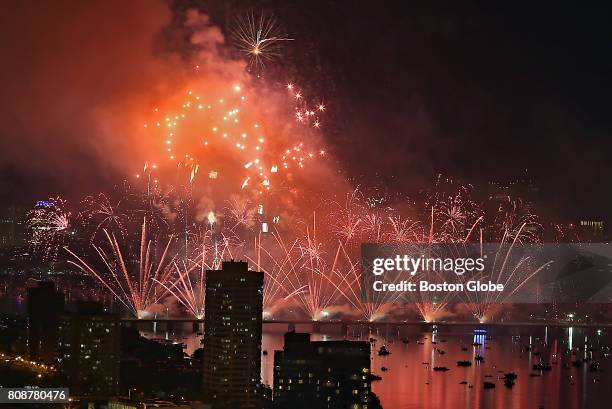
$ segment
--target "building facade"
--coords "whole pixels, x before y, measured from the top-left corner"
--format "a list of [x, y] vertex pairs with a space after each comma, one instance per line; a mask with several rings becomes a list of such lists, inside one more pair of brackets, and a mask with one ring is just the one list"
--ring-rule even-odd
[[26, 234], [26, 211], [13, 205], [11, 206], [0, 209], [0, 249], [2, 248], [16, 246], [22, 246], [25, 244]]
[[210, 270], [206, 272], [203, 374], [203, 387], [205, 396], [214, 401], [226, 401], [228, 405], [246, 408], [261, 407], [260, 397], [261, 349], [263, 295], [263, 272], [249, 271], [246, 262], [227, 261], [222, 263], [222, 270]]
[[314, 409], [323, 408], [346, 409], [373, 409], [378, 407], [378, 401], [371, 391], [370, 358], [370, 346], [368, 342], [354, 341], [310, 341], [310, 334], [290, 332], [285, 335], [284, 351], [275, 351], [274, 360], [274, 378], [273, 399], [275, 408], [305, 408]]
[[55, 283], [48, 281], [40, 281], [34, 286], [27, 289], [27, 312], [28, 320], [27, 345], [30, 359], [49, 363], [55, 360], [57, 355], [57, 344], [59, 319], [64, 307], [64, 296], [56, 290]]
[[77, 312], [63, 314], [60, 320], [59, 331], [58, 356], [58, 362], [60, 370], [66, 379], [70, 388], [71, 395], [82, 397], [111, 397], [117, 395], [119, 384], [120, 354], [120, 324], [118, 315], [104, 312], [100, 303], [88, 302], [79, 303]]

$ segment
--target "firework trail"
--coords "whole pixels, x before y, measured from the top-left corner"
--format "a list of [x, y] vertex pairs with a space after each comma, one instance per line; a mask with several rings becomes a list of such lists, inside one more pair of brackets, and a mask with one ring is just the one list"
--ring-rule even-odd
[[162, 287], [184, 307], [195, 319], [202, 319], [204, 315], [205, 289], [205, 279], [207, 270], [218, 270], [223, 260], [240, 257], [244, 250], [244, 245], [234, 236], [227, 236], [214, 230], [212, 226], [215, 222], [212, 212], [208, 221], [211, 227], [202, 235], [198, 237], [194, 245], [194, 254], [192, 258], [186, 258], [181, 261], [175, 259], [172, 264], [170, 273], [160, 278], [151, 278]]
[[101, 193], [91, 196], [87, 196], [83, 201], [85, 219], [96, 225], [90, 240], [94, 240], [96, 236], [101, 229], [111, 230], [112, 229], [120, 232], [122, 238], [125, 238], [127, 233], [124, 225], [127, 215], [119, 211], [121, 203], [120, 200], [113, 204], [105, 193]]
[[314, 320], [319, 320], [329, 315], [327, 308], [337, 302], [343, 294], [329, 277], [333, 275], [338, 267], [338, 252], [333, 258], [327, 257], [324, 249], [328, 248], [317, 234], [317, 228], [316, 213], [312, 214], [312, 224], [306, 226], [304, 236], [301, 240], [301, 246], [300, 246], [302, 257], [305, 261], [303, 269], [300, 275], [305, 281], [307, 286], [307, 292], [297, 294], [308, 312], [310, 317]]
[[537, 216], [530, 212], [529, 206], [519, 199], [514, 199], [507, 197], [504, 201], [500, 202], [495, 220], [492, 226], [495, 228], [494, 239], [501, 242], [508, 239], [512, 240], [516, 239], [517, 243], [532, 243], [541, 241], [542, 226], [538, 221]]
[[[330, 202], [333, 209], [331, 220], [333, 233], [343, 239], [345, 243], [358, 240], [363, 230], [363, 226], [364, 208], [362, 202], [363, 196], [359, 190], [355, 189], [351, 193], [347, 194], [344, 203]], [[377, 225], [372, 227], [378, 229]]]
[[[277, 302], [291, 299], [308, 291], [308, 283], [302, 280], [303, 260], [299, 253], [298, 239], [289, 242], [285, 241], [278, 231], [273, 231], [271, 235], [274, 243], [266, 245], [267, 239], [260, 234], [254, 239], [254, 254], [245, 256], [255, 270], [264, 271], [264, 289], [263, 300], [264, 316], [270, 316]], [[303, 310], [309, 315], [308, 303], [301, 305]]]
[[521, 199], [513, 199], [508, 196], [497, 204], [497, 208], [494, 220], [490, 226], [484, 226], [480, 229], [478, 241], [482, 244], [485, 240], [485, 236], [492, 242], [499, 243], [499, 249], [496, 253], [491, 271], [482, 274], [496, 284], [502, 284], [507, 291], [495, 294], [485, 293], [485, 294], [465, 292], [464, 297], [468, 308], [473, 316], [481, 322], [492, 320], [494, 312], [500, 309], [501, 305], [525, 285], [549, 264], [534, 265], [529, 257], [522, 257], [517, 260], [513, 255], [513, 250], [517, 244], [540, 243], [542, 234], [542, 227], [536, 215], [530, 212], [529, 208]]
[[135, 317], [139, 319], [145, 316], [152, 305], [157, 304], [167, 292], [163, 287], [159, 286], [159, 282], [166, 282], [172, 271], [176, 256], [171, 254], [170, 248], [172, 241], [172, 237], [169, 238], [158, 260], [154, 260], [156, 251], [154, 242], [147, 237], [147, 222], [144, 218], [141, 231], [138, 263], [137, 268], [133, 268], [130, 259], [125, 257], [115, 236], [107, 231], [103, 230], [110, 251], [101, 246], [93, 244], [93, 248], [98, 254], [103, 265], [103, 269], [97, 269], [67, 248], [67, 252], [74, 258], [69, 263], [95, 278]]
[[234, 194], [227, 203], [228, 204], [224, 212], [229, 223], [228, 228], [233, 231], [238, 228], [248, 229], [252, 229], [256, 221], [256, 215], [258, 212], [258, 208], [261, 208], [263, 213], [263, 205], [259, 205], [256, 209], [248, 199], [244, 199]]
[[316, 213], [312, 214], [312, 224], [307, 224], [303, 236], [287, 241], [277, 229], [271, 233], [273, 240], [266, 245], [267, 240], [260, 235], [255, 241], [255, 254], [245, 256], [255, 268], [264, 272], [265, 276], [264, 297], [264, 309], [269, 313], [274, 308], [274, 303], [281, 300], [294, 302], [311, 320], [320, 320], [330, 315], [329, 308], [345, 303], [350, 294], [343, 292], [343, 288], [333, 281], [340, 266], [340, 247], [336, 253], [334, 259], [328, 260], [327, 254], [323, 249], [325, 245], [317, 235]]
[[[414, 235], [412, 243], [421, 244], [434, 244], [438, 243], [453, 244], [464, 244], [473, 239], [473, 234], [483, 220], [481, 208], [470, 198], [469, 189], [465, 186], [460, 186], [456, 191], [448, 192], [442, 190], [430, 195], [424, 202], [426, 212], [422, 216], [423, 222], [412, 222], [394, 223]], [[411, 293], [415, 306], [425, 322], [432, 322], [439, 318], [446, 312], [451, 296], [450, 292], [439, 295], [426, 292]], [[422, 272], [412, 276], [412, 280], [427, 279]], [[443, 280], [439, 275], [434, 279]], [[436, 272], [432, 274], [440, 274]]]
[[467, 292], [463, 294], [468, 308], [473, 316], [481, 322], [490, 321], [493, 317], [494, 312], [499, 309], [501, 305], [507, 301], [519, 290], [529, 283], [538, 273], [551, 264], [551, 260], [535, 266], [530, 256], [515, 257], [513, 251], [517, 244], [524, 244], [525, 237], [532, 237], [528, 235], [523, 235], [522, 231], [530, 226], [525, 222], [515, 231], [505, 233], [494, 256], [493, 262], [490, 271], [483, 272], [479, 278], [485, 278], [496, 284], [502, 284], [505, 292]]
[[322, 275], [341, 296], [341, 300], [345, 301], [353, 310], [359, 313], [360, 318], [371, 323], [383, 317], [388, 306], [399, 301], [402, 295], [398, 293], [375, 293], [373, 299], [366, 301], [362, 301], [362, 295], [365, 290], [361, 276], [360, 263], [351, 256], [341, 241], [338, 241], [332, 266], [329, 273]]
[[154, 278], [152, 280], [164, 288], [171, 295], [196, 319], [203, 319], [204, 315], [205, 283], [205, 271], [214, 267], [206, 264], [204, 260], [206, 254], [203, 250], [201, 254], [202, 261], [189, 259], [182, 262], [174, 262], [172, 267], [173, 273], [176, 277], [167, 279], [170, 282], [164, 282]]
[[339, 311], [353, 315], [358, 315], [366, 321], [371, 321], [379, 317], [384, 306], [395, 301], [397, 297], [381, 295], [378, 299], [368, 303], [361, 302], [362, 287], [358, 253], [348, 250], [344, 244], [342, 238], [324, 231], [320, 236], [317, 232], [324, 230], [317, 222], [316, 213], [312, 213], [312, 222], [304, 222], [304, 231], [301, 236], [287, 241], [277, 229], [271, 234], [273, 239], [271, 243], [260, 235], [255, 241], [255, 256], [246, 256], [255, 269], [263, 271], [265, 275], [264, 298], [264, 308], [269, 315], [275, 303], [281, 300], [294, 303], [313, 321], [324, 319]]
[[406, 218], [404, 218], [400, 215], [396, 215], [388, 217], [387, 221], [390, 228], [385, 232], [384, 237], [385, 241], [392, 243], [418, 242], [423, 235], [419, 222]]

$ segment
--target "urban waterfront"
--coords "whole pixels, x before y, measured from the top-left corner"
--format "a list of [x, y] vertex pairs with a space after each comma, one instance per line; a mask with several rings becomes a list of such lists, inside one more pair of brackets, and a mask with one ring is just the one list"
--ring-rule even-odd
[[[381, 376], [381, 380], [372, 382], [372, 390], [379, 397], [384, 408], [405, 409], [468, 408], [560, 408], [605, 407], [607, 389], [612, 383], [612, 355], [610, 330], [593, 327], [497, 326], [412, 324], [399, 327], [395, 325], [348, 326], [346, 335], [342, 334], [342, 325], [326, 325], [324, 333], [312, 333], [312, 340], [372, 340], [371, 365], [373, 374]], [[185, 353], [192, 354], [200, 345], [201, 333], [195, 331], [191, 323], [148, 323], [135, 324], [146, 338], [165, 339], [185, 344]], [[269, 385], [273, 384], [274, 351], [283, 349], [283, 336], [287, 328], [287, 324], [265, 324], [262, 341], [262, 382]], [[513, 372], [518, 376], [512, 388], [504, 385], [504, 374]], [[312, 324], [297, 324], [296, 331], [312, 331]], [[534, 370], [534, 366], [541, 362], [550, 365], [551, 369]], [[383, 357], [377, 353], [384, 344], [391, 354]], [[471, 361], [470, 367], [458, 367], [457, 361]], [[495, 383], [495, 389], [484, 389], [484, 382]], [[484, 359], [480, 362], [473, 359], [478, 355]], [[449, 370], [434, 370], [435, 366]]]
[[3, 132], [0, 136], [0, 406], [54, 409], [597, 409], [612, 406], [612, 190], [606, 188], [612, 175], [612, 113], [608, 97], [612, 92], [612, 8], [560, 4], [466, 3], [241, 0], [43, 0], [35, 2], [4, 2], [2, 78], [6, 78], [0, 112]]

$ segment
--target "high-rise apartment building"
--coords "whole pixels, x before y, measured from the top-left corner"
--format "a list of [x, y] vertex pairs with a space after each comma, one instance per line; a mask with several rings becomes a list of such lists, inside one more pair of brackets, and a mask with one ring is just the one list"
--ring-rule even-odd
[[104, 312], [100, 303], [92, 302], [81, 302], [76, 312], [63, 314], [61, 318], [59, 327], [58, 360], [59, 368], [67, 380], [71, 395], [77, 396], [106, 398], [115, 396], [118, 392], [119, 382], [120, 354], [120, 324], [118, 315]]
[[226, 401], [228, 404], [245, 408], [260, 407], [261, 350], [263, 290], [263, 272], [249, 271], [246, 262], [224, 261], [221, 270], [210, 270], [206, 272], [206, 280], [204, 337], [203, 380], [204, 392], [207, 397], [216, 401]]

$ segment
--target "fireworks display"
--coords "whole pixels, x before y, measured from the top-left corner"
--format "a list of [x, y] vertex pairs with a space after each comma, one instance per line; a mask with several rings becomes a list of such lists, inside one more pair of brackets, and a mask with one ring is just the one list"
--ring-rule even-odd
[[68, 240], [68, 236], [70, 233], [71, 213], [66, 208], [65, 200], [58, 198], [52, 198], [48, 200], [37, 202], [35, 208], [28, 213], [27, 220], [27, 224], [30, 237], [29, 243], [31, 251], [35, 254], [39, 254], [43, 260], [55, 260], [58, 255], [58, 251]]
[[[540, 241], [541, 227], [527, 205], [517, 198], [475, 200], [472, 186], [443, 186], [437, 181], [433, 189], [416, 197], [390, 197], [364, 189], [355, 189], [327, 156], [323, 120], [327, 107], [322, 100], [309, 98], [309, 88], [278, 78], [263, 78], [248, 69], [280, 58], [280, 47], [293, 39], [282, 32], [274, 18], [249, 14], [239, 20], [231, 38], [245, 58], [238, 61], [224, 58], [222, 37], [206, 16], [189, 15], [189, 27], [196, 30], [191, 42], [202, 49], [187, 81], [149, 107], [143, 107], [145, 121], [138, 126], [145, 154], [129, 165], [134, 170], [123, 189], [87, 196], [76, 213], [81, 236], [87, 236], [86, 245], [79, 247], [68, 238], [73, 218], [61, 198], [39, 203], [29, 216], [32, 249], [55, 256], [66, 245], [71, 264], [94, 278], [134, 317], [144, 318], [159, 305], [173, 306], [200, 320], [204, 312], [204, 284], [207, 270], [219, 268], [221, 261], [230, 258], [248, 260], [251, 268], [264, 272], [264, 314], [269, 320], [296, 310], [295, 316], [318, 320], [339, 316], [368, 321], [404, 315], [406, 308], [395, 295], [382, 295], [366, 304], [361, 300], [360, 243], [524, 243]], [[410, 303], [422, 320], [433, 321], [451, 313], [446, 297], [415, 294]], [[505, 284], [512, 291], [518, 289], [539, 272], [537, 268], [504, 267], [490, 273], [496, 282]], [[478, 299], [466, 296], [465, 302], [472, 316], [479, 320], [492, 319], [492, 312], [502, 300], [490, 298]]]
[[[247, 189], [262, 194], [283, 183], [291, 172], [305, 168], [311, 162], [325, 154], [324, 150], [310, 146], [305, 140], [309, 133], [302, 130], [292, 130], [290, 137], [283, 135], [279, 138], [279, 127], [289, 126], [283, 123], [278, 124], [278, 117], [272, 121], [266, 120], [267, 112], [250, 99], [257, 99], [257, 90], [246, 90], [240, 84], [234, 84], [224, 93], [217, 95], [200, 95], [188, 90], [180, 109], [157, 117], [152, 124], [144, 123], [145, 128], [157, 128], [160, 132], [153, 132], [166, 164], [176, 166], [178, 174], [183, 173], [186, 183], [192, 186], [197, 176], [213, 180], [221, 179], [228, 184], [236, 174], [239, 179], [235, 182], [241, 190]], [[293, 85], [288, 85], [288, 106], [293, 106], [297, 122], [317, 128], [321, 125], [320, 115], [324, 112], [324, 105], [310, 106]], [[158, 161], [144, 163], [143, 173], [137, 173], [136, 178], [146, 178], [147, 190], [160, 185]], [[154, 108], [155, 113], [159, 113], [159, 108]], [[243, 173], [234, 171], [243, 168]]]
[[[107, 246], [93, 245], [105, 268], [97, 269], [69, 250], [74, 259], [69, 262], [86, 273], [90, 274], [102, 283], [106, 289], [136, 317], [141, 318], [147, 315], [151, 306], [155, 304], [163, 297], [166, 292], [159, 282], [167, 282], [170, 275], [176, 265], [174, 261], [175, 257], [168, 254], [172, 239], [171, 237], [163, 248], [157, 249], [157, 243], [148, 238], [146, 218], [142, 224], [140, 244], [137, 260], [133, 258], [122, 249], [115, 235], [104, 229], [104, 234], [107, 240]], [[161, 255], [156, 258], [157, 251], [161, 249]]]
[[559, 5], [528, 9], [507, 4], [463, 8], [401, 2], [315, 2], [204, 0], [56, 1], [4, 2], [2, 132], [0, 139], [0, 300], [0, 355], [7, 402], [47, 402], [54, 406], [217, 407], [441, 408], [604, 407], [612, 377], [612, 196], [605, 183], [610, 172], [607, 104], [609, 28], [606, 10]]
[[[97, 205], [87, 213], [94, 250], [100, 259], [91, 263], [70, 250], [71, 263], [98, 280], [134, 317], [144, 317], [156, 303], [165, 303], [172, 299], [189, 314], [201, 320], [204, 309], [204, 286], [206, 270], [219, 268], [223, 259], [246, 259], [252, 269], [264, 271], [264, 315], [271, 320], [287, 306], [297, 307], [299, 314], [313, 320], [323, 320], [329, 317], [343, 316], [358, 320], [371, 321], [404, 313], [406, 301], [401, 304], [399, 295], [383, 293], [368, 302], [362, 302], [362, 281], [360, 275], [360, 243], [454, 243], [460, 246], [467, 243], [481, 243], [501, 235], [499, 242], [513, 245], [536, 238], [540, 228], [534, 215], [528, 214], [519, 204], [502, 203], [490, 217], [470, 198], [468, 189], [461, 186], [454, 195], [439, 191], [421, 202], [409, 201], [414, 208], [403, 213], [358, 190], [347, 193], [344, 200], [322, 201], [318, 213], [314, 210], [305, 218], [296, 216], [294, 225], [273, 224], [268, 232], [262, 228], [262, 207], [251, 202], [228, 199], [227, 204], [218, 214], [210, 210], [202, 220], [197, 221], [188, 207], [166, 211], [166, 223], [158, 223], [149, 239], [146, 224], [142, 226], [139, 245], [132, 244], [138, 237], [129, 233], [140, 214], [150, 212], [137, 206], [116, 219], [110, 211], [99, 212]], [[542, 266], [518, 265], [503, 265], [498, 262], [490, 277], [494, 282], [504, 284], [511, 294], [523, 286], [541, 270]], [[410, 303], [418, 315], [428, 322], [442, 318], [449, 313], [449, 295], [435, 296], [418, 292], [411, 295]], [[465, 305], [471, 316], [481, 321], [488, 320], [505, 300], [488, 295], [480, 297], [467, 293], [464, 297]], [[183, 233], [185, 219], [192, 217], [194, 221], [188, 223], [187, 242], [173, 232]], [[172, 203], [178, 200], [169, 195], [159, 200]], [[525, 212], [525, 217], [515, 217], [516, 212]], [[513, 212], [505, 212], [502, 207], [511, 207]], [[101, 196], [103, 205], [109, 200]], [[127, 243], [120, 244], [119, 236]], [[485, 224], [489, 218], [494, 224]]]

